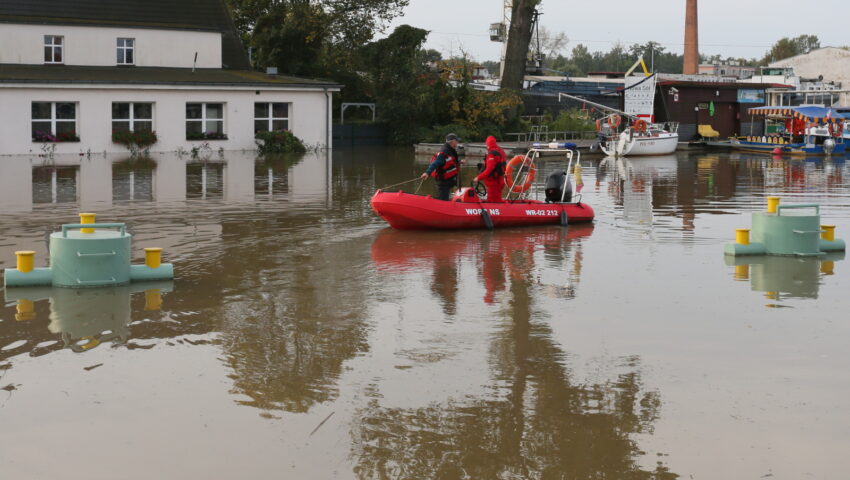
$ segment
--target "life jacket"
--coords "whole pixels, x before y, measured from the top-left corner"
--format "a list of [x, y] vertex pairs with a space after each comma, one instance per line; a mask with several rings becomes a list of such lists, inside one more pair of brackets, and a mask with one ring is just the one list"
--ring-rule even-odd
[[431, 174], [432, 177], [438, 180], [448, 180], [457, 176], [459, 172], [459, 165], [456, 152], [450, 151], [454, 149], [444, 147], [440, 152], [436, 153], [432, 156], [431, 163], [435, 161], [438, 156], [442, 154], [446, 159], [445, 163], [441, 166], [436, 168]]
[[500, 179], [505, 176], [505, 172], [507, 163], [506, 159], [502, 152], [498, 150], [492, 150], [487, 153], [493, 156], [499, 158], [499, 161], [489, 176], [495, 179]]

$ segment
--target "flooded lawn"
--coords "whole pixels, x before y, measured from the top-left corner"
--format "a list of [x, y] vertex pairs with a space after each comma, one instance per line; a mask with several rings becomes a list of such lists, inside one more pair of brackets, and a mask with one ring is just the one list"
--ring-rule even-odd
[[[735, 228], [750, 226], [749, 214], [763, 209], [766, 195], [782, 195], [784, 203], [821, 203], [824, 222], [838, 224], [837, 237], [850, 239], [850, 170], [843, 159], [804, 161], [729, 154], [682, 153], [670, 157], [624, 160], [584, 159], [584, 199], [598, 215], [593, 225], [439, 233], [392, 231], [370, 211], [368, 200], [377, 188], [412, 178], [423, 171], [429, 157], [416, 157], [407, 149], [365, 149], [266, 161], [236, 153], [202, 159], [158, 155], [153, 162], [129, 162], [99, 157], [58, 160], [0, 157], [0, 268], [14, 267], [14, 250], [35, 249], [37, 266], [47, 265], [46, 235], [84, 210], [98, 213], [98, 221], [127, 221], [134, 236], [133, 261], [142, 262], [142, 246], [164, 247], [164, 260], [175, 263], [175, 281], [93, 290], [10, 289], [0, 312], [0, 470], [7, 479], [48, 479], [79, 472], [92, 479], [206, 478], [591, 479], [843, 478], [850, 435], [849, 263], [839, 259], [769, 258], [736, 265], [724, 259], [723, 244], [733, 241]], [[543, 170], [564, 166], [548, 159]]]

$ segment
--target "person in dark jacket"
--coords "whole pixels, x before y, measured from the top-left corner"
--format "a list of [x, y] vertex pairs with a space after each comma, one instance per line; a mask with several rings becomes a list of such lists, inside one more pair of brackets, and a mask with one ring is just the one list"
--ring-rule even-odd
[[499, 146], [495, 137], [489, 136], [485, 141], [488, 151], [483, 170], [474, 180], [482, 182], [486, 186], [487, 192], [487, 202], [498, 203], [503, 202], [502, 193], [505, 182], [506, 154], [504, 150]]
[[457, 185], [458, 175], [461, 163], [458, 157], [457, 148], [460, 142], [460, 138], [456, 135], [451, 133], [446, 136], [446, 142], [438, 153], [433, 156], [432, 160], [425, 173], [421, 175], [422, 180], [427, 179], [429, 175], [435, 180], [437, 192], [437, 198], [448, 202], [452, 188]]

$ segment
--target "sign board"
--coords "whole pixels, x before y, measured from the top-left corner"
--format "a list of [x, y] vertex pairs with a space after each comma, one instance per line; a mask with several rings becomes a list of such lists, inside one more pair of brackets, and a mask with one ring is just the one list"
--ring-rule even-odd
[[639, 76], [630, 76], [625, 79], [625, 107], [624, 109], [627, 114], [643, 118], [648, 118], [650, 122], [654, 121], [654, 100], [656, 88], [656, 75], [651, 77]]
[[737, 99], [738, 103], [750, 103], [765, 104], [765, 94], [764, 90], [756, 89], [739, 89], [737, 94], [738, 98]]

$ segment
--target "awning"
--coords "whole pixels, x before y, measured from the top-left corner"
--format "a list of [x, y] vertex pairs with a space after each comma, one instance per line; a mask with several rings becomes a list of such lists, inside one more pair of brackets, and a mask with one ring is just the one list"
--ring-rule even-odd
[[815, 106], [787, 107], [766, 106], [762, 107], [749, 108], [749, 114], [754, 115], [788, 118], [795, 118], [803, 120], [809, 123], [821, 124], [834, 123], [842, 123], [845, 117], [832, 108]]

